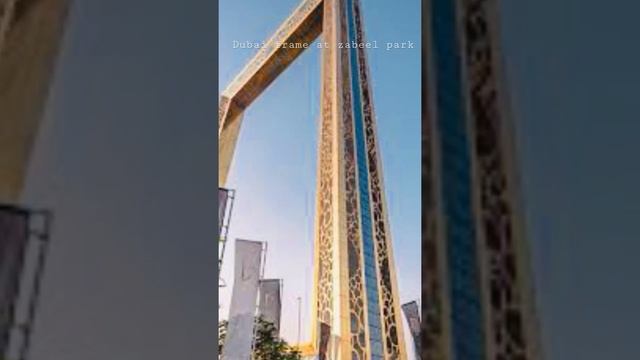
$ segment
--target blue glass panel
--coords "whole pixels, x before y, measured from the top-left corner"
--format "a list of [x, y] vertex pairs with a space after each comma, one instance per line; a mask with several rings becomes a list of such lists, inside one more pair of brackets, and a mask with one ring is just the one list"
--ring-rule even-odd
[[[358, 58], [357, 49], [352, 48], [349, 55], [351, 75], [351, 85], [353, 105], [353, 115], [355, 126], [355, 140], [357, 177], [359, 193], [360, 209], [360, 220], [362, 232], [364, 259], [365, 287], [367, 299], [367, 314], [369, 326], [369, 333], [372, 359], [382, 359], [383, 351], [381, 340], [381, 329], [378, 298], [379, 294], [375, 260], [372, 230], [372, 223], [370, 215], [370, 209], [369, 176], [367, 166], [366, 138], [364, 132], [364, 119], [362, 111], [362, 104], [360, 83], [361, 81], [358, 69]], [[346, 4], [349, 41], [357, 41], [355, 25], [355, 18], [353, 8], [353, 0], [347, 0]]]
[[467, 131], [461, 69], [462, 63], [458, 38], [456, 4], [455, 0], [432, 0], [431, 5], [433, 48], [436, 72], [436, 99], [442, 170], [441, 178], [446, 225], [448, 269], [449, 274], [451, 305], [452, 341], [454, 360], [477, 360], [484, 359], [484, 351], [480, 296], [478, 280], [474, 224], [472, 214], [470, 159], [470, 148]]

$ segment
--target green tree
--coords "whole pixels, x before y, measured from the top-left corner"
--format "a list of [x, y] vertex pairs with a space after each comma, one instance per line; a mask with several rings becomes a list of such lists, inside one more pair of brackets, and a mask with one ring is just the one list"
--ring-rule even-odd
[[[254, 353], [252, 360], [301, 360], [301, 355], [299, 351], [289, 345], [283, 340], [277, 337], [275, 327], [272, 323], [258, 317], [256, 324]], [[219, 341], [218, 346], [219, 354], [221, 354], [226, 336], [228, 324], [226, 320], [219, 323]]]

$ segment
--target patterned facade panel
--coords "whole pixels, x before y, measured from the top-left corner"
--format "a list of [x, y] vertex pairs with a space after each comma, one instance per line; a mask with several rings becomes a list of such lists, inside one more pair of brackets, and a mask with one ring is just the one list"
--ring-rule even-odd
[[521, 263], [514, 234], [514, 210], [509, 188], [508, 166], [501, 134], [505, 125], [504, 113], [499, 104], [498, 79], [495, 54], [491, 29], [490, 18], [490, 0], [463, 0], [467, 64], [470, 104], [473, 117], [473, 127], [476, 146], [474, 152], [477, 165], [478, 194], [481, 211], [481, 230], [484, 236], [484, 245], [487, 274], [489, 321], [491, 332], [489, 340], [493, 345], [492, 359], [512, 359], [525, 360], [530, 359], [527, 348], [532, 345], [528, 343], [526, 328], [527, 316], [523, 297], [520, 268]]
[[[361, 55], [356, 49], [352, 48], [349, 51], [349, 66], [351, 74], [350, 84], [353, 98], [354, 127], [356, 151], [356, 161], [358, 188], [358, 196], [361, 213], [360, 221], [362, 229], [362, 239], [364, 258], [364, 270], [367, 311], [367, 320], [369, 339], [370, 359], [382, 359], [390, 353], [384, 348], [388, 336], [385, 332], [383, 313], [381, 309], [381, 289], [377, 260], [380, 256], [379, 249], [376, 248], [372, 204], [371, 178], [368, 162], [368, 145], [366, 131], [367, 126], [365, 119], [366, 104], [363, 100], [363, 87], [365, 79], [362, 78], [361, 73], [362, 66], [367, 66], [363, 62]], [[347, 32], [349, 41], [360, 41], [361, 37], [355, 10], [358, 1], [346, 0]]]
[[[333, 165], [333, 140], [335, 133], [333, 118], [333, 106], [332, 97], [335, 91], [333, 83], [333, 71], [334, 66], [333, 54], [334, 50], [330, 48], [324, 50], [322, 63], [323, 69], [321, 109], [321, 122], [319, 147], [319, 166], [317, 198], [317, 207], [318, 211], [316, 215], [317, 227], [316, 243], [318, 255], [316, 265], [318, 270], [316, 282], [317, 310], [316, 316], [320, 329], [326, 332], [326, 327], [333, 324], [333, 269], [336, 264], [333, 263], [334, 234], [333, 225], [334, 221], [333, 206], [333, 180], [334, 176]], [[332, 32], [331, 21], [326, 21], [334, 14], [330, 2], [324, 2], [324, 28], [325, 36]], [[326, 355], [320, 353], [321, 358]], [[321, 335], [319, 340], [323, 340]]]
[[[367, 346], [364, 297], [365, 297], [362, 242], [359, 221], [360, 216], [356, 172], [355, 143], [349, 68], [349, 54], [348, 49], [342, 48], [340, 52], [342, 92], [342, 100], [344, 155], [343, 159], [345, 183], [346, 218], [348, 250], [350, 329], [352, 360], [367, 360]], [[347, 34], [346, 15], [343, 11], [340, 17], [340, 42], [347, 42]], [[341, 0], [340, 4], [343, 9], [345, 1]]]
[[[366, 147], [366, 158], [369, 175], [370, 194], [373, 237], [375, 241], [375, 257], [379, 273], [378, 288], [379, 296], [382, 302], [379, 306], [381, 310], [381, 323], [383, 331], [382, 338], [386, 356], [390, 359], [402, 359], [404, 355], [401, 322], [400, 315], [397, 310], [399, 305], [395, 291], [394, 276], [395, 272], [392, 268], [391, 252], [389, 248], [391, 242], [388, 236], [390, 230], [386, 228], [387, 218], [383, 205], [384, 193], [382, 186], [382, 178], [378, 160], [379, 159], [370, 83], [368, 77], [368, 67], [365, 48], [357, 48], [358, 67], [355, 72], [359, 78], [363, 116], [364, 136]], [[365, 43], [364, 38], [361, 9], [359, 0], [353, 0], [353, 17], [355, 24], [355, 39], [357, 43]]]

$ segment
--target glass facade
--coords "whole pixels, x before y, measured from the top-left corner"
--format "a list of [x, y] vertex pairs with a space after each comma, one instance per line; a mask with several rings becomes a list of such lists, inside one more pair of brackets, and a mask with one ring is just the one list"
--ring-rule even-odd
[[431, 18], [433, 51], [436, 77], [436, 93], [437, 125], [440, 140], [442, 197], [444, 206], [451, 310], [452, 344], [453, 359], [466, 360], [484, 359], [484, 346], [482, 312], [477, 257], [471, 190], [472, 182], [469, 136], [467, 126], [461, 69], [462, 62], [458, 30], [456, 0], [432, 0]]
[[[381, 334], [380, 307], [378, 298], [379, 294], [376, 267], [375, 247], [373, 241], [370, 201], [369, 176], [367, 165], [367, 158], [366, 141], [364, 131], [364, 122], [362, 106], [361, 90], [360, 86], [361, 82], [359, 71], [357, 49], [351, 47], [350, 52], [350, 65], [353, 106], [353, 115], [355, 126], [355, 133], [357, 168], [357, 178], [359, 186], [359, 195], [364, 258], [365, 285], [367, 301], [367, 315], [369, 327], [369, 337], [371, 353], [371, 359], [375, 360], [382, 359], [384, 355]], [[348, 37], [350, 42], [357, 41], [355, 19], [353, 7], [353, 0], [346, 1]]]

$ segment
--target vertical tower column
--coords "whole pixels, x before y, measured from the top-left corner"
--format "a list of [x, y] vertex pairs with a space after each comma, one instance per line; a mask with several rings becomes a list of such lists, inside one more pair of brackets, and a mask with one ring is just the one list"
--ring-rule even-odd
[[406, 359], [400, 307], [383, 186], [381, 163], [378, 146], [368, 67], [365, 50], [352, 44], [365, 44], [361, 10], [359, 0], [325, 0], [323, 24], [322, 87], [320, 129], [316, 227], [315, 266], [314, 339], [321, 359]]
[[339, 274], [340, 264], [339, 238], [340, 239], [338, 222], [339, 216], [339, 200], [342, 192], [339, 185], [340, 167], [338, 156], [340, 149], [337, 139], [340, 137], [338, 123], [339, 116], [337, 102], [337, 79], [339, 75], [336, 54], [338, 40], [335, 25], [336, 0], [323, 1], [323, 16], [322, 21], [323, 35], [320, 40], [324, 42], [321, 63], [321, 98], [319, 127], [317, 183], [315, 226], [314, 283], [314, 300], [312, 337], [319, 353], [320, 359], [331, 359], [332, 338], [340, 335], [342, 326], [340, 322], [340, 299], [339, 295], [341, 282]]
[[32, 151], [41, 123], [58, 54], [64, 31], [70, 0], [44, 0], [36, 1], [14, 0], [0, 0], [0, 201], [13, 203], [19, 200], [24, 186]]
[[528, 247], [525, 236], [523, 214], [520, 196], [519, 171], [516, 158], [515, 135], [500, 50], [500, 36], [498, 14], [498, 2], [494, 0], [461, 0], [459, 5], [463, 27], [464, 53], [471, 138], [474, 146], [472, 153], [475, 173], [474, 188], [476, 199], [476, 223], [481, 256], [479, 257], [482, 276], [487, 358], [495, 359], [510, 358], [528, 360], [540, 358], [537, 322]]
[[426, 309], [423, 336], [423, 358], [436, 360], [445, 359], [467, 360], [510, 359], [534, 360], [541, 357], [525, 234], [515, 153], [513, 125], [505, 82], [499, 44], [498, 5], [497, 0], [429, 0], [428, 87], [425, 103], [429, 108], [423, 127], [429, 147], [422, 159], [429, 168], [423, 183], [423, 195], [429, 198], [423, 216], [424, 272], [423, 303]]
[[237, 107], [229, 97], [221, 96], [219, 106], [218, 143], [218, 187], [225, 187], [228, 175], [243, 119], [243, 111]]

